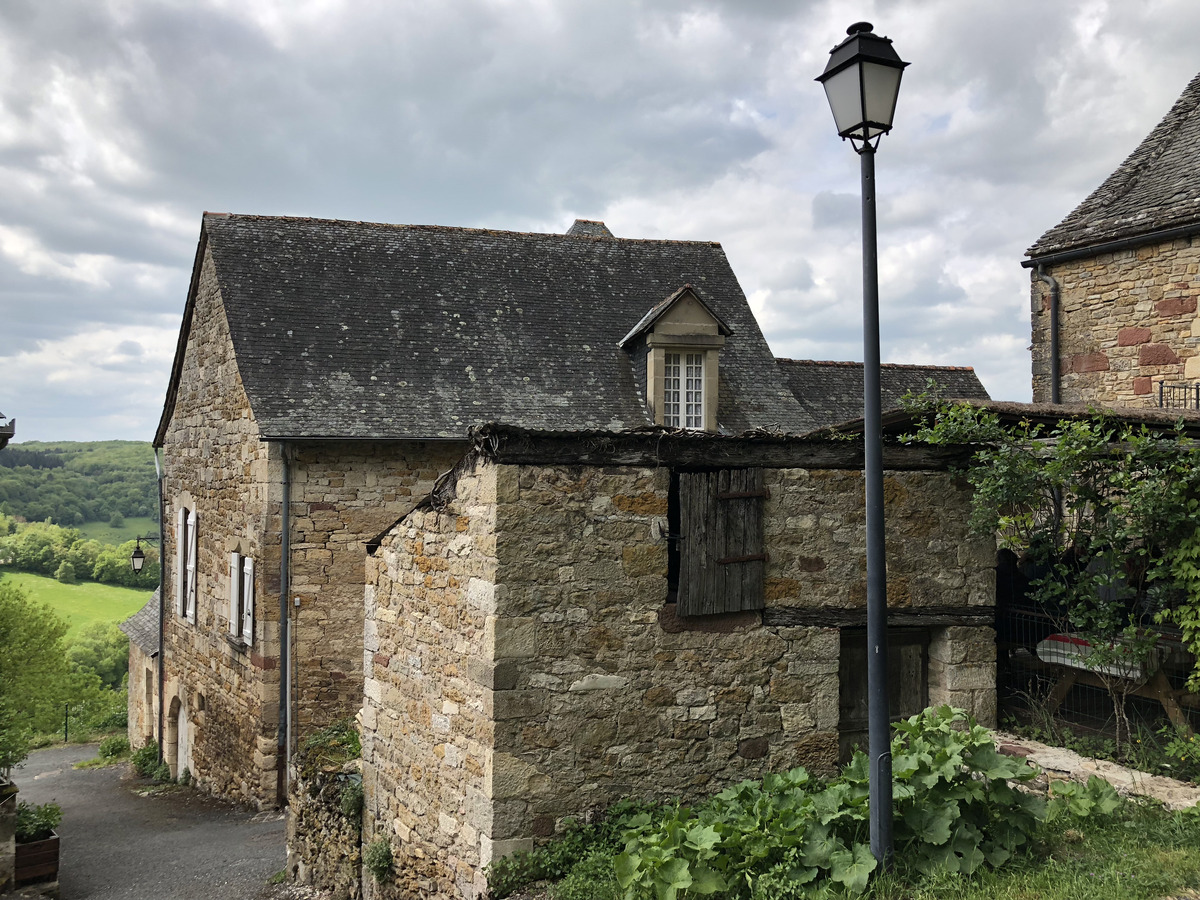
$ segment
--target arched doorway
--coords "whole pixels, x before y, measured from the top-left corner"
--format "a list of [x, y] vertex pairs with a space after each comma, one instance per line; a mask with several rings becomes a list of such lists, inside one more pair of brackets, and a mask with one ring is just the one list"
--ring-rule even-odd
[[178, 777], [180, 722], [182, 705], [178, 696], [171, 699], [165, 727], [165, 738], [163, 746], [163, 759], [169, 767], [172, 779]]

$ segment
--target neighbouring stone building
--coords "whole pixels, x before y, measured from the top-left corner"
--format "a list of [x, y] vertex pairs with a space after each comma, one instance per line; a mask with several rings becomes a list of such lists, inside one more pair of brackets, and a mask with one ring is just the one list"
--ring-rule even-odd
[[1100, 187], [1029, 249], [1024, 265], [1032, 269], [1033, 402], [1091, 402], [1122, 405], [1200, 407], [1200, 325], [1196, 322], [1200, 277], [1200, 80], [1197, 75], [1156, 128]]
[[[553, 834], [565, 815], [579, 816], [628, 795], [694, 799], [734, 782], [797, 765], [828, 773], [865, 734], [865, 537], [860, 442], [763, 435], [736, 437], [651, 433], [546, 433], [488, 425], [474, 433], [474, 448], [431, 496], [372, 544], [366, 598], [364, 740], [365, 840], [385, 839], [394, 846], [396, 882], [374, 896], [474, 898], [486, 889], [482, 868], [490, 860]], [[954, 451], [890, 445], [885, 456], [894, 712], [904, 715], [943, 701], [967, 708], [989, 725], [995, 720], [994, 543], [969, 534], [969, 489], [948, 470]]]
[[[186, 769], [203, 789], [262, 805], [285, 802], [288, 755], [309, 730], [355, 713], [362, 703], [366, 544], [415, 507], [468, 452], [467, 429], [490, 420], [534, 430], [616, 433], [639, 428], [736, 434], [765, 427], [795, 434], [827, 423], [804, 405], [811, 386], [796, 391], [786, 362], [775, 361], [718, 243], [615, 239], [601, 223], [578, 221], [565, 236], [270, 217], [205, 214], [163, 414], [154, 442], [162, 457], [163, 577], [159, 655], [161, 687], [153, 695], [131, 690], [131, 739], [140, 744], [160, 716], [165, 757], [176, 775]], [[971, 371], [902, 366], [895, 376], [917, 388], [944, 371], [958, 396], [987, 396]], [[826, 385], [839, 398], [847, 393], [831, 374]], [[135, 661], [141, 677], [152, 668], [145, 653]], [[857, 416], [857, 403], [830, 420]], [[861, 370], [852, 364], [838, 370], [845, 379]]]

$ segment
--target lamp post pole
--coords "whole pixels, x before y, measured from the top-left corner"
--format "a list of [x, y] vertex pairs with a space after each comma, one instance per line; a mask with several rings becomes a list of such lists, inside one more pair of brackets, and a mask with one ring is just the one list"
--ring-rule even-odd
[[890, 867], [893, 849], [892, 830], [892, 763], [890, 749], [890, 718], [888, 684], [887, 610], [882, 445], [878, 274], [874, 148], [865, 142], [860, 153], [862, 196], [862, 238], [864, 361], [864, 463], [867, 585], [868, 749], [871, 765], [869, 787], [871, 849], [883, 869]]
[[864, 472], [867, 584], [868, 726], [870, 829], [871, 850], [883, 871], [891, 867], [893, 853], [892, 818], [892, 772], [888, 680], [887, 614], [880, 369], [880, 342], [875, 173], [875, 154], [880, 138], [890, 130], [904, 64], [892, 48], [890, 40], [873, 34], [871, 23], [859, 22], [848, 28], [848, 37], [832, 50], [828, 66], [818, 79], [824, 86], [841, 138], [850, 139], [861, 161], [864, 377]]

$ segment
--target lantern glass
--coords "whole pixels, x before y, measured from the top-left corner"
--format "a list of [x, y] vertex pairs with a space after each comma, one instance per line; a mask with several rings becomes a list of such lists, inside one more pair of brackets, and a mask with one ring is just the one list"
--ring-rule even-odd
[[861, 64], [865, 114], [862, 121], [868, 126], [867, 138], [889, 131], [892, 126], [902, 72], [900, 68], [869, 62]]
[[145, 562], [145, 553], [138, 547], [131, 553], [130, 562], [132, 570], [135, 574], [140, 574]]
[[835, 125], [839, 134], [844, 136], [856, 130], [863, 120], [862, 97], [860, 71], [859, 65], [851, 65], [834, 74], [822, 83], [835, 120]]

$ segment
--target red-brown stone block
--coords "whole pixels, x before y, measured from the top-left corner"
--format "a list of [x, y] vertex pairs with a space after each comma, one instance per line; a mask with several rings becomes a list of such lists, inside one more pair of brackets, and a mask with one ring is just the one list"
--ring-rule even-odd
[[1152, 337], [1152, 333], [1149, 328], [1132, 326], [1119, 329], [1118, 334], [1118, 346], [1131, 346], [1148, 343]]
[[1176, 297], [1161, 300], [1156, 305], [1156, 309], [1160, 317], [1166, 317], [1195, 314], [1197, 308], [1197, 302], [1195, 297]]
[[1138, 365], [1147, 366], [1173, 365], [1179, 363], [1179, 359], [1171, 347], [1165, 344], [1145, 344], [1139, 348]]
[[1135, 395], [1143, 395], [1152, 393], [1153, 387], [1152, 378], [1148, 376], [1138, 376], [1133, 379], [1133, 389]]
[[1109, 370], [1109, 363], [1107, 355], [1101, 351], [1077, 355], [1071, 358], [1071, 370], [1075, 373], [1083, 373], [1105, 371]]

